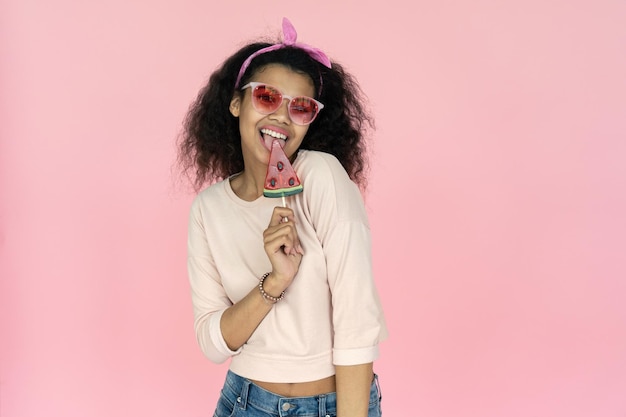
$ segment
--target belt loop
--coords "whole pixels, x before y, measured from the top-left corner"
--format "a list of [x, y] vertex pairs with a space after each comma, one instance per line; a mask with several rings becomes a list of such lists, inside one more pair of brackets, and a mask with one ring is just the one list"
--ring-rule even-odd
[[374, 374], [375, 382], [377, 389], [378, 397], [379, 401], [382, 400], [382, 394], [380, 386], [379, 379], [377, 374]]
[[326, 413], [326, 394], [322, 394], [318, 396], [319, 409], [318, 407], [319, 412], [318, 413], [319, 417], [329, 417]]
[[242, 387], [240, 396], [237, 400], [239, 407], [243, 410], [245, 410], [247, 406], [247, 402], [249, 391], [249, 390], [251, 383], [248, 379], [244, 379]]

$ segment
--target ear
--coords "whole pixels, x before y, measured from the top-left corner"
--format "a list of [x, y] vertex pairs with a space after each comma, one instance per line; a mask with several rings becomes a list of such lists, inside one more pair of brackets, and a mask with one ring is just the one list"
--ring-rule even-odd
[[229, 109], [231, 113], [234, 117], [239, 117], [240, 113], [241, 100], [241, 96], [239, 94], [235, 94], [231, 100], [229, 107]]

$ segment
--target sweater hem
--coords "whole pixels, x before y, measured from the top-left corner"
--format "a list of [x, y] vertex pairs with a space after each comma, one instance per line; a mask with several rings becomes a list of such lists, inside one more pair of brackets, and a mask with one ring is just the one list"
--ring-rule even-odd
[[335, 374], [335, 369], [332, 363], [332, 352], [310, 358], [303, 358], [299, 357], [276, 359], [265, 357], [256, 357], [244, 352], [232, 358], [229, 370], [245, 378], [266, 382], [277, 383], [295, 383], [315, 381], [321, 379], [326, 378]]

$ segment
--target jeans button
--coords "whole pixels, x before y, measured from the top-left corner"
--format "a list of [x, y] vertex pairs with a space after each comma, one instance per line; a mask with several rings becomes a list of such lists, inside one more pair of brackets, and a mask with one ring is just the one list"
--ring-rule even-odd
[[284, 403], [282, 406], [282, 410], [284, 411], [288, 411], [291, 407], [292, 406], [288, 403]]

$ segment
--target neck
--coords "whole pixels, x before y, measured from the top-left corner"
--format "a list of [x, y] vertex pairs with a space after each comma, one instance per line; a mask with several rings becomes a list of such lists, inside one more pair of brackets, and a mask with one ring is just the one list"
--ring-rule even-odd
[[263, 193], [265, 182], [265, 175], [266, 171], [264, 170], [262, 175], [252, 173], [250, 169], [245, 169], [240, 174], [230, 180], [230, 184], [233, 191], [240, 199], [247, 201], [253, 201], [259, 198]]

